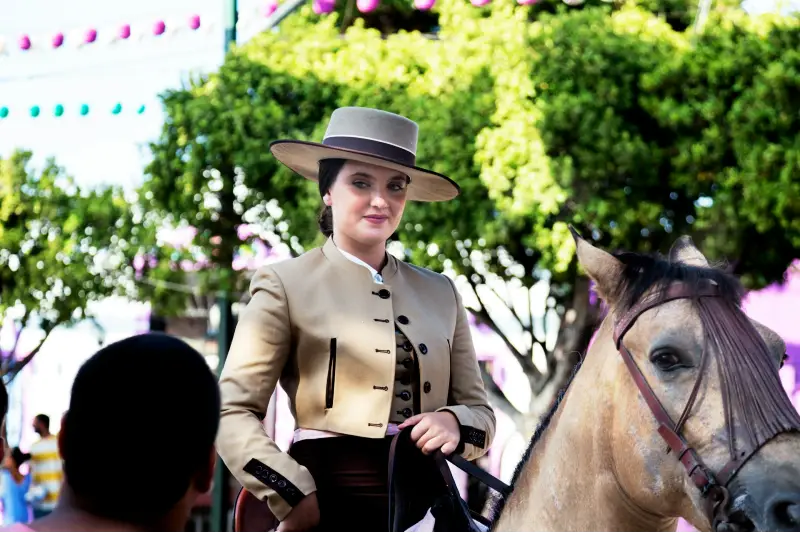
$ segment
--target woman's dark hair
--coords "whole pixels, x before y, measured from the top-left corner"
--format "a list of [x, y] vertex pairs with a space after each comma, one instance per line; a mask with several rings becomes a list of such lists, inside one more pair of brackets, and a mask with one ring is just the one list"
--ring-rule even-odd
[[[330, 188], [334, 183], [339, 173], [346, 162], [346, 159], [327, 159], [319, 161], [318, 182], [321, 197], [328, 193]], [[318, 218], [319, 230], [327, 237], [333, 236], [333, 226], [332, 211], [331, 207], [323, 204]]]
[[19, 447], [15, 447], [11, 452], [11, 459], [13, 460], [17, 467], [19, 467], [29, 460], [31, 459], [31, 454], [22, 452]]

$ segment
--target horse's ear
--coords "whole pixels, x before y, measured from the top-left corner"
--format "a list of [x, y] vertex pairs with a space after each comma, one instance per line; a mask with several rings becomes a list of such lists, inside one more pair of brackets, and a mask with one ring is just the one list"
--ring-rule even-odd
[[688, 265], [700, 267], [708, 267], [709, 263], [706, 258], [694, 244], [692, 240], [689, 236], [684, 235], [675, 241], [669, 252], [669, 260], [674, 263], [682, 263]]
[[597, 291], [600, 297], [608, 303], [613, 304], [617, 289], [624, 267], [619, 260], [607, 252], [594, 246], [580, 236], [570, 224], [569, 229], [576, 243], [578, 261], [591, 279], [595, 281]]

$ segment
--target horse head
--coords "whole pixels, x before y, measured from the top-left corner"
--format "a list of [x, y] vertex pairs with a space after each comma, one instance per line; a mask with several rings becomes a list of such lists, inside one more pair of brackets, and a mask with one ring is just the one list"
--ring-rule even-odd
[[[740, 307], [742, 290], [733, 278], [713, 267], [687, 237], [677, 240], [666, 260], [630, 254], [610, 255], [577, 236], [577, 256], [611, 310], [608, 319], [611, 335], [596, 347], [608, 358], [624, 362], [627, 355], [635, 365], [616, 365], [619, 379], [614, 399], [613, 434], [619, 478], [632, 499], [651, 512], [672, 516], [684, 516], [698, 529], [800, 531], [800, 418], [782, 389], [778, 373], [786, 352], [784, 342], [774, 331], [746, 317]], [[670, 420], [658, 420], [659, 407], [648, 402], [658, 401]], [[648, 384], [634, 382], [638, 370]], [[671, 452], [665, 454], [665, 439]]]

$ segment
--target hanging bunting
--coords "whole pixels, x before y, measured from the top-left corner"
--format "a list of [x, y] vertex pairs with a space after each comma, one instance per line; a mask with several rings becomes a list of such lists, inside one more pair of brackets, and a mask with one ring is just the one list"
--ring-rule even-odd
[[[24, 34], [15, 38], [0, 35], [0, 56], [16, 52], [20, 54], [30, 53], [47, 49], [54, 50], [67, 46], [79, 47], [93, 44], [108, 43], [127, 40], [134, 36], [142, 39], [148, 36], [157, 37], [168, 34], [172, 35], [183, 30], [196, 31], [203, 27], [208, 30], [216, 25], [207, 22], [200, 24], [203, 20], [199, 14], [193, 14], [183, 19], [169, 20], [161, 19], [149, 24], [141, 22], [137, 23], [125, 23], [115, 27], [96, 28], [92, 26], [47, 34]], [[17, 46], [8, 46], [15, 41]]]
[[[143, 115], [147, 109], [145, 104], [127, 107], [127, 108], [120, 102], [116, 102], [109, 110], [112, 115], [122, 115], [124, 110], [128, 108], [130, 114]], [[89, 105], [85, 103], [72, 108], [72, 113], [81, 116], [88, 116], [92, 110]], [[42, 116], [42, 112], [43, 106], [37, 105], [32, 105], [26, 110], [22, 110], [23, 114], [26, 111], [31, 118], [37, 118]], [[64, 105], [59, 103], [54, 106], [52, 113], [54, 117], [59, 118], [71, 113]], [[5, 119], [13, 115], [12, 110], [7, 106], [0, 106], [0, 120]]]

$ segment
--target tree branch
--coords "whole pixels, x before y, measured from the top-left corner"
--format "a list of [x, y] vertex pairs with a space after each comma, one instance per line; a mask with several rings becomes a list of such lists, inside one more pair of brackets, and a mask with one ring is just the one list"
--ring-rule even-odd
[[47, 339], [52, 329], [49, 330], [44, 333], [46, 333], [44, 337], [36, 347], [24, 358], [15, 364], [12, 365], [4, 372], [2, 377], [6, 378], [4, 384], [9, 385], [15, 378], [31, 361], [40, 350]]
[[[530, 331], [525, 326], [522, 319], [519, 315], [514, 307], [513, 302], [505, 299], [500, 296], [496, 289], [492, 287], [487, 284], [484, 277], [484, 286], [488, 287], [506, 306], [519, 323], [523, 331]], [[477, 297], [480, 299], [480, 296]]]
[[473, 308], [469, 308], [470, 312], [474, 315], [477, 321], [487, 326], [501, 338], [506, 346], [512, 354], [519, 362], [526, 374], [540, 376], [541, 374], [532, 362], [531, 358], [520, 353], [503, 332], [499, 328], [483, 306], [481, 310], [477, 310]]

